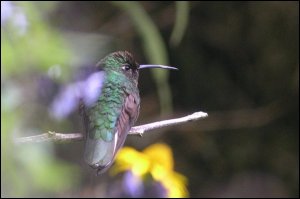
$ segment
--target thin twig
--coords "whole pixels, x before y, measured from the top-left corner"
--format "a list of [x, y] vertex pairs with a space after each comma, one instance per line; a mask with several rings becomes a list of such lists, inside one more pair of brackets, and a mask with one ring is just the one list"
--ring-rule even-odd
[[[160, 121], [143, 125], [132, 127], [130, 131], [129, 132], [130, 135], [134, 135], [137, 134], [141, 135], [146, 132], [152, 130], [164, 127], [177, 125], [191, 121], [194, 121], [208, 116], [208, 114], [204, 112], [197, 112], [190, 115], [184, 117], [173, 119]], [[64, 133], [58, 133], [51, 131], [49, 131], [46, 133], [34, 136], [24, 137], [20, 138], [16, 138], [15, 142], [18, 143], [25, 143], [40, 142], [51, 141], [60, 142], [81, 141], [84, 139], [84, 135], [81, 133], [72, 133], [68, 134]]]
[[41, 142], [50, 141], [59, 142], [66, 142], [77, 141], [81, 141], [84, 139], [84, 135], [81, 133], [58, 133], [51, 131], [47, 131], [49, 132], [38, 135], [25, 137], [17, 138], [15, 140], [16, 143], [22, 143]]
[[165, 120], [151, 123], [143, 125], [132, 127], [129, 133], [130, 134], [138, 134], [142, 135], [144, 132], [159, 128], [170, 126], [172, 126], [188, 122], [197, 120], [201, 118], [204, 118], [208, 116], [208, 114], [204, 112], [197, 112], [190, 115], [184, 117], [173, 119]]

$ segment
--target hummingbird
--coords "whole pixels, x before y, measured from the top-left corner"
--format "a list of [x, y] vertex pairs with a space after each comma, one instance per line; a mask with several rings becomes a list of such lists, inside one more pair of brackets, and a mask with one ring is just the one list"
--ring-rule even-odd
[[173, 67], [160, 65], [139, 65], [130, 52], [124, 51], [118, 51], [108, 55], [99, 62], [96, 66], [104, 70], [104, 74], [103, 83], [101, 87], [101, 94], [94, 104], [88, 108], [85, 109], [86, 138], [85, 151], [84, 155], [86, 163], [97, 170], [97, 174], [104, 172], [108, 168], [110, 167], [119, 149], [123, 146], [129, 131], [138, 118], [140, 106], [140, 99], [138, 85], [139, 69], [149, 68], [178, 69]]
[[[118, 151], [122, 147], [131, 128], [138, 118], [140, 106], [140, 99], [138, 86], [139, 70], [147, 68], [157, 68], [179, 70], [175, 67], [160, 65], [139, 65], [136, 61], [131, 53], [127, 51], [118, 51], [110, 54], [105, 57], [97, 63], [94, 72], [85, 80], [67, 87], [64, 92], [54, 103], [54, 109], [57, 117], [61, 117], [69, 114], [76, 104], [75, 100], [80, 100], [80, 107], [83, 117], [86, 134], [86, 138], [84, 156], [85, 162], [93, 168], [97, 170], [97, 175], [104, 172], [111, 166]], [[67, 101], [67, 105], [61, 105], [61, 100]]]

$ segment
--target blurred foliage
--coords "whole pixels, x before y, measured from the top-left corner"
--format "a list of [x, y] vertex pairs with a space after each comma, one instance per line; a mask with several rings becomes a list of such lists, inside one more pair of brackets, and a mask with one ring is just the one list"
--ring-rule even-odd
[[185, 175], [189, 182], [188, 189], [191, 197], [299, 197], [299, 2], [138, 2], [10, 2], [9, 10], [4, 11], [6, 2], [1, 1], [1, 175], [2, 196], [13, 196], [106, 197], [116, 181], [107, 172], [99, 178], [82, 160], [82, 143], [63, 144], [43, 143], [39, 144], [16, 146], [12, 141], [15, 136], [23, 136], [41, 133], [48, 130], [64, 132], [77, 132], [82, 130], [79, 116], [71, 116], [67, 121], [55, 122], [48, 117], [47, 106], [56, 88], [53, 79], [68, 80], [76, 67], [93, 65], [106, 54], [118, 50], [128, 50], [132, 52], [139, 63], [168, 64], [179, 68], [179, 72], [155, 71], [144, 71], [140, 73], [141, 111], [138, 123], [157, 121], [162, 110], [167, 112], [173, 108], [173, 117], [181, 116], [199, 110], [208, 112], [209, 116], [206, 120], [179, 126], [172, 130], [163, 129], [145, 135], [141, 140], [134, 136], [128, 137], [126, 144], [142, 150], [149, 145], [158, 142], [165, 142], [172, 148], [175, 165], [174, 169]]
[[[1, 65], [6, 66], [1, 68], [1, 72], [4, 77], [15, 74], [25, 73], [28, 68], [22, 66], [30, 66], [31, 69], [37, 69], [45, 72], [50, 66], [57, 64], [63, 65], [67, 63], [70, 56], [66, 48], [63, 44], [64, 42], [57, 31], [52, 30], [43, 19], [42, 14], [48, 11], [38, 6], [38, 4], [33, 4], [29, 2], [16, 2], [18, 3], [3, 2], [1, 5], [1, 9], [7, 8], [12, 10], [11, 13], [3, 11], [2, 15], [7, 15], [1, 22], [1, 46]], [[67, 74], [68, 70], [64, 70], [62, 74]], [[43, 8], [48, 8], [53, 6], [44, 6]], [[52, 56], [48, 56], [50, 52]]]
[[[27, 124], [23, 117], [27, 114], [23, 111], [25, 102], [28, 107], [26, 96], [22, 82], [27, 79], [22, 79], [23, 75], [34, 70], [45, 72], [53, 65], [65, 65], [68, 61], [70, 54], [66, 47], [63, 45], [63, 41], [58, 32], [49, 26], [42, 16], [49, 9], [51, 3], [45, 7], [40, 7], [36, 4], [28, 2], [9, 2], [1, 1], [1, 107], [1, 195], [7, 197], [16, 197], [38, 195], [51, 194], [67, 190], [76, 184], [76, 178], [78, 178], [76, 166], [70, 164], [59, 160], [54, 157], [54, 148], [53, 143], [45, 143], [41, 144], [16, 146], [13, 142], [13, 137], [23, 135], [24, 132], [38, 132], [41, 130], [33, 130], [36, 128]], [[63, 66], [61, 71], [66, 75], [68, 70], [63, 70]]]
[[174, 28], [171, 35], [170, 40], [170, 44], [172, 44], [174, 46], [178, 46], [180, 42], [183, 38], [184, 34], [186, 31], [189, 19], [189, 2], [187, 1], [176, 1], [176, 10], [177, 8], [176, 14], [176, 18]]

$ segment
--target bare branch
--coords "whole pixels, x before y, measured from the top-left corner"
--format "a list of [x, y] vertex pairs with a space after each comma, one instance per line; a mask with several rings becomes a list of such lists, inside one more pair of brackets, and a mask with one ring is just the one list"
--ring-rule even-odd
[[142, 135], [144, 132], [159, 128], [170, 126], [172, 126], [188, 122], [197, 120], [201, 118], [204, 118], [208, 116], [208, 114], [204, 112], [197, 112], [190, 115], [184, 117], [173, 119], [160, 121], [143, 125], [132, 127], [129, 133], [130, 134], [138, 134]]
[[42, 142], [49, 141], [62, 142], [79, 141], [83, 140], [84, 136], [82, 133], [69, 133], [71, 134], [58, 133], [51, 131], [46, 132], [48, 133], [44, 133], [39, 135], [24, 137], [15, 139], [15, 143], [23, 143]]
[[[141, 135], [146, 132], [152, 130], [164, 127], [177, 125], [191, 121], [194, 121], [208, 116], [208, 114], [204, 112], [197, 112], [190, 115], [184, 117], [173, 119], [160, 121], [143, 125], [132, 127], [130, 131], [129, 132], [130, 135], [140, 134]], [[58, 133], [50, 131], [49, 132], [42, 134], [39, 135], [20, 138], [16, 138], [15, 142], [18, 143], [23, 143], [42, 142], [49, 141], [62, 142], [81, 141], [84, 139], [84, 135], [81, 133], [72, 133], [68, 134], [64, 133]]]

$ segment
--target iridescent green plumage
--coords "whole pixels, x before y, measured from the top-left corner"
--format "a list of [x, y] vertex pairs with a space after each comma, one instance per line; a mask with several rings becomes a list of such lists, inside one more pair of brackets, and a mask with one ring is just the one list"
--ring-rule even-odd
[[[128, 93], [136, 93], [138, 96], [138, 92], [137, 88], [130, 85], [128, 85], [132, 83], [121, 75], [114, 73], [108, 75], [106, 82], [102, 89], [102, 93], [99, 99], [93, 107], [88, 110], [88, 115], [90, 123], [89, 130], [91, 133], [89, 134], [90, 138], [97, 139], [101, 138], [106, 141], [112, 141], [118, 117], [121, 113], [124, 102], [124, 100], [128, 95]], [[115, 77], [111, 76], [117, 76]]]

